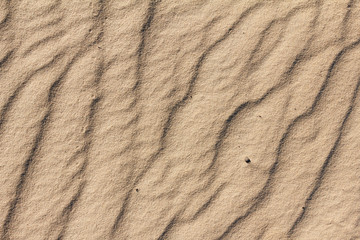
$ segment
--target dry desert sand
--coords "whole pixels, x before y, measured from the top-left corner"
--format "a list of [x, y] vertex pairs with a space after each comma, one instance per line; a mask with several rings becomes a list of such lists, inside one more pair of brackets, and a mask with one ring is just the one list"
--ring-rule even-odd
[[168, 239], [173, 240], [251, 239], [360, 240], [360, 0], [355, 0], [151, 0], [40, 0], [1, 0], [0, 8], [0, 240], [29, 240], [58, 239], [71, 240], [112, 239], [137, 240]]

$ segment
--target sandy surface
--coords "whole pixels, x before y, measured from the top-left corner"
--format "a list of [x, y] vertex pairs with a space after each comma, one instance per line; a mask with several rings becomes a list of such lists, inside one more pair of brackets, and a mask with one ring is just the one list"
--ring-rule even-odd
[[100, 239], [150, 240], [155, 239], [194, 240], [231, 239], [251, 239], [360, 240], [360, 0], [354, 0], [266, 0], [213, 0], [113, 1], [71, 0], [0, 0], [0, 240], [26, 240], [61, 239], [79, 240]]

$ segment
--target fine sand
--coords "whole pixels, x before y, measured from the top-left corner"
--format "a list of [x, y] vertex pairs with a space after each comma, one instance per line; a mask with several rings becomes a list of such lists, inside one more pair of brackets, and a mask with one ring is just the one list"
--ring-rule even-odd
[[179, 240], [252, 239], [352, 240], [360, 238], [360, 0], [75, 0], [0, 0], [0, 240], [151, 240], [162, 239]]

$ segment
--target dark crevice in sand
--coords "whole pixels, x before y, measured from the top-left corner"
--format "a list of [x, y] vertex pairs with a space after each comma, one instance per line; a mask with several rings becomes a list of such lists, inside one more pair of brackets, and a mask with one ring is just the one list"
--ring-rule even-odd
[[55, 18], [45, 23], [40, 23], [40, 24], [33, 27], [29, 27], [29, 30], [33, 31], [31, 32], [36, 32], [40, 30], [42, 30], [42, 31], [47, 29], [48, 28], [55, 26], [63, 21], [64, 17], [62, 16]]
[[122, 221], [124, 216], [125, 216], [125, 212], [128, 206], [130, 200], [132, 189], [129, 191], [128, 191], [124, 199], [123, 203], [119, 212], [116, 217], [114, 224], [112, 226], [111, 236], [114, 236], [120, 225]]
[[348, 25], [349, 19], [351, 15], [352, 10], [355, 0], [349, 0], [348, 4], [347, 5], [347, 10], [345, 15], [342, 21], [341, 35], [341, 39], [344, 40], [346, 39], [347, 31], [348, 33]]
[[[100, 101], [101, 101], [101, 96], [98, 96], [91, 101], [89, 108], [89, 113], [87, 119], [88, 119], [88, 123], [84, 132], [84, 144], [81, 148], [81, 149], [75, 152], [70, 158], [66, 166], [69, 167], [73, 161], [74, 161], [80, 156], [84, 156], [85, 160], [79, 169], [72, 177], [71, 180], [75, 180], [75, 178], [81, 175], [85, 170], [89, 160], [89, 151], [91, 147], [92, 141], [92, 134], [94, 130], [95, 124], [95, 116], [98, 110], [98, 106]], [[101, 76], [98, 77], [100, 78], [96, 78], [95, 81], [100, 81]], [[68, 184], [71, 185], [71, 182]]]
[[85, 183], [86, 182], [82, 182], [78, 188], [78, 190], [66, 207], [63, 210], [60, 217], [60, 221], [56, 224], [62, 225], [63, 227], [59, 234], [57, 238], [58, 240], [63, 239], [65, 234], [66, 229], [65, 225], [66, 226], [69, 220], [71, 214], [83, 191]]
[[255, 239], [258, 240], [264, 239], [263, 238], [267, 230], [267, 226], [263, 228], [260, 233]]
[[191, 221], [195, 221], [204, 211], [206, 211], [217, 198], [224, 189], [225, 188], [225, 184], [221, 184], [217, 189], [210, 197], [206, 203], [202, 205], [194, 215]]
[[23, 54], [23, 57], [25, 57], [27, 56], [35, 50], [43, 45], [48, 44], [50, 40], [51, 41], [57, 40], [62, 37], [66, 34], [66, 31], [64, 30], [60, 30], [54, 34], [46, 37], [34, 43], [25, 50]]
[[288, 233], [289, 238], [291, 237], [298, 227], [301, 222], [303, 221], [306, 216], [306, 213], [310, 204], [322, 183], [326, 172], [330, 163], [331, 163], [332, 158], [336, 151], [342, 137], [343, 133], [343, 131], [351, 113], [355, 104], [359, 90], [360, 84], [360, 79], [359, 79], [354, 91], [353, 92], [352, 98], [350, 104], [341, 124], [339, 131], [339, 133], [334, 144], [324, 162], [318, 175], [315, 180], [314, 186], [312, 190], [306, 199], [304, 206], [301, 213], [295, 221], [292, 226]]
[[61, 0], [56, 0], [52, 5], [45, 7], [44, 7], [41, 9], [42, 11], [38, 13], [34, 13], [29, 20], [31, 21], [40, 17], [45, 17], [45, 16], [50, 14], [59, 8], [62, 2]]
[[86, 129], [84, 133], [84, 144], [81, 149], [77, 151], [72, 155], [67, 164], [67, 167], [80, 156], [84, 156], [85, 160], [84, 161], [79, 168], [72, 176], [69, 183], [66, 185], [64, 189], [68, 189], [73, 183], [74, 180], [79, 177], [82, 177], [85, 171], [89, 161], [89, 151], [91, 147], [92, 141], [92, 134], [94, 130], [95, 125], [94, 118], [96, 113], [98, 109], [98, 104], [101, 99], [101, 97], [95, 97], [97, 98], [93, 99], [90, 105], [89, 110], [88, 119], [88, 123]]
[[56, 55], [50, 61], [39, 68], [30, 73], [20, 85], [19, 85], [8, 99], [4, 105], [1, 110], [0, 119], [0, 133], [1, 133], [3, 129], [3, 125], [6, 123], [9, 111], [10, 111], [13, 105], [19, 96], [22, 90], [26, 87], [33, 77], [34, 76], [39, 73], [50, 68], [57, 63], [63, 58], [65, 54], [64, 53], [60, 53]]
[[261, 63], [265, 61], [272, 51], [277, 47], [281, 40], [283, 36], [284, 31], [283, 30], [273, 45], [270, 50], [270, 52], [264, 54], [259, 60], [255, 61], [253, 60], [255, 56], [255, 54], [259, 52], [260, 49], [264, 43], [264, 41], [268, 33], [277, 25], [281, 24], [287, 21], [285, 21], [287, 17], [286, 17], [282, 19], [276, 19], [271, 21], [260, 34], [260, 37], [255, 47], [251, 53], [249, 58], [244, 69], [246, 72], [245, 79], [258, 69], [261, 65]]
[[[143, 80], [143, 70], [146, 60], [144, 54], [144, 50], [150, 29], [152, 22], [154, 18], [157, 5], [162, 1], [156, 0], [151, 0], [148, 7], [147, 12], [144, 23], [140, 31], [140, 43], [137, 50], [137, 61], [135, 77], [136, 75], [136, 81], [132, 89], [135, 95], [135, 100], [130, 104], [129, 110], [136, 106], [138, 101], [139, 95], [138, 91], [141, 84]], [[132, 188], [127, 192], [127, 193], [119, 213], [118, 213], [116, 218], [113, 224], [111, 233], [112, 237], [116, 232], [122, 219], [124, 215], [130, 199]], [[138, 123], [140, 116], [138, 113], [135, 118], [130, 123]], [[133, 141], [136, 135], [136, 131], [132, 136]]]
[[[77, 159], [84, 153], [85, 149], [85, 143], [84, 146], [80, 147], [82, 148], [78, 150], [73, 154], [72, 155], [68, 160], [66, 164], [66, 167], [68, 167]], [[73, 178], [77, 175], [75, 174]]]
[[8, 51], [6, 55], [0, 60], [0, 69], [4, 67], [11, 59], [14, 54], [15, 50], [16, 49], [11, 49], [13, 50]]
[[19, 180], [16, 185], [15, 196], [13, 200], [11, 201], [10, 205], [5, 221], [3, 225], [3, 232], [2, 239], [10, 239], [8, 235], [9, 230], [11, 226], [11, 224], [15, 214], [16, 208], [21, 199], [21, 195], [24, 189], [25, 183], [30, 166], [32, 164], [35, 157], [36, 153], [40, 146], [41, 142], [49, 116], [50, 112], [48, 112], [44, 117], [41, 122], [41, 125], [37, 135], [34, 141], [33, 146], [28, 157], [23, 166], [23, 169]]
[[249, 59], [248, 59], [244, 68], [244, 71], [241, 71], [240, 77], [246, 79], [253, 73], [259, 69], [264, 61], [265, 61], [279, 44], [284, 36], [284, 32], [283, 28], [282, 30], [275, 42], [268, 52], [263, 55], [259, 60], [255, 61], [253, 60], [255, 56], [260, 50], [263, 45], [264, 45], [264, 41], [267, 35], [276, 25], [280, 25], [286, 23], [288, 23], [291, 18], [302, 10], [305, 10], [313, 7], [307, 4], [306, 5], [300, 6], [297, 7], [288, 12], [284, 17], [272, 20], [265, 28], [260, 34], [259, 40], [258, 41], [255, 47], [251, 53]]
[[145, 64], [145, 59], [144, 50], [149, 33], [151, 25], [152, 22], [154, 18], [155, 12], [157, 5], [161, 2], [158, 0], [151, 0], [148, 7], [147, 13], [145, 18], [145, 22], [142, 27], [141, 30], [141, 38], [140, 43], [137, 50], [137, 55], [136, 76], [136, 81], [134, 86], [133, 87], [133, 91], [137, 92], [137, 91], [143, 80], [143, 68]]
[[163, 232], [161, 234], [157, 239], [157, 240], [161, 240], [168, 239], [168, 237], [167, 237], [169, 233], [174, 227], [175, 225], [179, 214], [176, 214], [171, 220], [165, 228]]
[[10, 21], [12, 13], [12, 11], [11, 0], [6, 0], [6, 12], [7, 12], [4, 18], [3, 19], [0, 23], [0, 30], [1, 30], [5, 27], [7, 26]]
[[[85, 159], [78, 171], [74, 174], [71, 180], [74, 181], [76, 177], [84, 176], [85, 171], [87, 166], [89, 162], [89, 151], [91, 147], [92, 141], [92, 134], [94, 130], [95, 125], [94, 118], [98, 108], [98, 104], [102, 97], [97, 97], [91, 102], [89, 111], [88, 120], [88, 124], [84, 134], [85, 141], [84, 145], [81, 150], [76, 153], [76, 155], [84, 154]], [[80, 184], [78, 192], [65, 208], [61, 211], [67, 215], [62, 214], [61, 219], [63, 219], [60, 224], [62, 228], [58, 239], [62, 239], [65, 235], [67, 227], [69, 223], [71, 216], [74, 212], [74, 205], [80, 198], [86, 183], [86, 180], [82, 180]], [[68, 189], [74, 182], [70, 182], [67, 187]], [[68, 207], [71, 206], [71, 208]]]

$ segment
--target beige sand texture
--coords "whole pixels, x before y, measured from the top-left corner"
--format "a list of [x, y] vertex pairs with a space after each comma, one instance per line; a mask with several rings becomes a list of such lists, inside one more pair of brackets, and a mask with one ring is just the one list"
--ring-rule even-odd
[[0, 240], [114, 240], [168, 240], [252, 239], [357, 240], [360, 236], [360, 0], [128, 0], [0, 0]]

